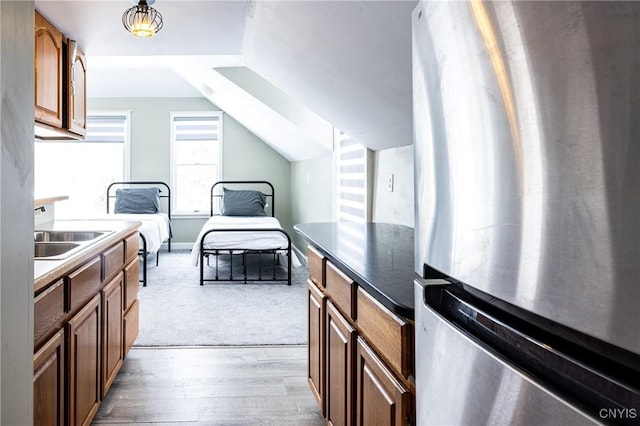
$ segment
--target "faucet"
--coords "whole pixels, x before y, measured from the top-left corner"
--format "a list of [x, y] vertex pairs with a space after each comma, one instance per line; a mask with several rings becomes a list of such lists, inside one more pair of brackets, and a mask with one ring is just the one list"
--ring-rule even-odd
[[36, 208], [35, 207], [34, 211], [37, 212], [39, 211], [43, 213], [46, 211], [45, 206], [40, 206]]

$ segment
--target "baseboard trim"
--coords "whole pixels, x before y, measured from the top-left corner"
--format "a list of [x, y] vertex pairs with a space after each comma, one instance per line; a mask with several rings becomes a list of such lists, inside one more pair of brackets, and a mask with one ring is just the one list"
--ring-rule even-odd
[[[194, 243], [183, 242], [183, 243], [172, 242], [171, 245], [172, 250], [191, 250], [193, 246]], [[162, 251], [167, 251], [168, 247], [167, 243], [163, 243], [161, 246]]]
[[292, 250], [294, 251], [298, 258], [305, 267], [308, 265], [308, 261], [307, 257], [297, 246], [293, 245], [292, 246]]

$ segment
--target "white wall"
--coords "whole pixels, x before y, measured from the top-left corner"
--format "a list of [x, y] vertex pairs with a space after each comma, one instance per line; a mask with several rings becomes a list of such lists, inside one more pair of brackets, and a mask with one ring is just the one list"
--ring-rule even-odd
[[34, 208], [33, 185], [34, 61], [34, 5], [32, 1], [0, 1], [0, 94], [2, 101], [0, 105], [0, 267], [0, 425], [28, 425], [33, 423], [33, 248]]
[[[169, 183], [171, 178], [170, 161], [170, 130], [169, 113], [173, 111], [219, 111], [220, 109], [204, 98], [89, 98], [87, 102], [87, 110], [131, 110], [131, 180], [160, 180]], [[225, 114], [223, 120], [223, 177], [227, 180], [269, 180], [274, 185], [276, 194], [276, 215], [285, 229], [291, 232], [290, 175], [290, 163], [253, 134], [248, 131], [229, 115]], [[173, 218], [172, 225], [174, 236], [172, 243], [192, 243], [196, 238], [206, 218]], [[207, 193], [209, 188], [202, 188]]]
[[[374, 152], [374, 182], [372, 206], [372, 221], [400, 224], [414, 228], [414, 163], [413, 144], [404, 147], [382, 150]], [[393, 191], [389, 192], [387, 188], [388, 178], [392, 173], [394, 177]]]
[[[333, 221], [334, 203], [333, 183], [334, 177], [333, 157], [329, 156], [317, 159], [293, 162], [291, 166], [291, 183], [292, 215], [293, 223], [328, 222]], [[307, 244], [302, 238], [295, 234], [293, 238], [294, 244], [305, 256]]]

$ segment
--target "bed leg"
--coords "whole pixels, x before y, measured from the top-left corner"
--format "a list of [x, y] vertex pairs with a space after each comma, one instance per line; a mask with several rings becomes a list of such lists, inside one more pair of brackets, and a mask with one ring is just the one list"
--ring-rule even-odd
[[143, 280], [142, 278], [143, 287], [147, 287], [147, 245], [145, 237], [141, 234], [140, 233], [140, 237], [142, 241], [143, 245], [142, 257], [143, 269]]
[[247, 254], [248, 253], [244, 252], [242, 254], [243, 270], [244, 278], [244, 282], [246, 285], [247, 281], [247, 263], [246, 258]]
[[159, 251], [160, 250], [156, 251], [156, 267], [160, 266], [159, 265]]
[[277, 260], [277, 255], [275, 251], [273, 253], [273, 279], [275, 282], [276, 278], [276, 274]]
[[[200, 271], [200, 286], [203, 286], [204, 278], [203, 280], [204, 270], [204, 255], [201, 250], [200, 255], [200, 265], [199, 263]], [[207, 263], [208, 261], [208, 255], [207, 257]]]

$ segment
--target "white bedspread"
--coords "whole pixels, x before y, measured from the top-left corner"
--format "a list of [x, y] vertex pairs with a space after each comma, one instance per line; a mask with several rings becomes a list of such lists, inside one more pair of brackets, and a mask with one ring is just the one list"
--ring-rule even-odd
[[[216, 232], [208, 234], [205, 238], [204, 245], [205, 249], [225, 249], [230, 248], [248, 250], [288, 250], [288, 239], [283, 233], [276, 231], [271, 232], [267, 231], [263, 232], [236, 232], [226, 231], [224, 232]], [[192, 249], [192, 261], [194, 265], [198, 264], [200, 252], [200, 242], [204, 234], [211, 229], [265, 229], [272, 228], [283, 229], [276, 218], [267, 216], [248, 217], [232, 216], [211, 216], [203, 226], [199, 235]]]
[[[154, 214], [106, 214], [98, 219], [111, 219], [137, 221], [142, 222], [139, 230], [140, 234], [144, 236], [147, 244], [147, 253], [154, 253], [158, 251], [163, 243], [169, 239], [170, 233], [170, 221], [168, 215], [162, 212]], [[142, 241], [139, 246], [142, 247]]]

